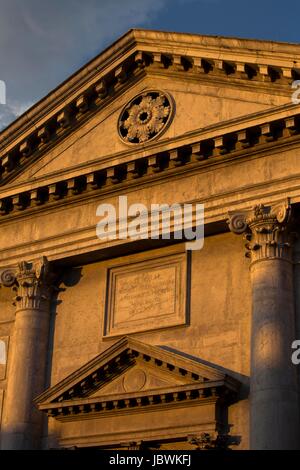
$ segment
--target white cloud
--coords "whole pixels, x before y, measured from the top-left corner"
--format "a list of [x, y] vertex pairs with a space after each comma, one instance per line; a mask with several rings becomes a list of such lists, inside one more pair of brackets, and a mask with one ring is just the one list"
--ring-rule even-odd
[[10, 124], [10, 123], [22, 114], [35, 103], [31, 102], [22, 102], [24, 101], [18, 102], [17, 102], [13, 100], [8, 104], [4, 105], [0, 103], [0, 131]]

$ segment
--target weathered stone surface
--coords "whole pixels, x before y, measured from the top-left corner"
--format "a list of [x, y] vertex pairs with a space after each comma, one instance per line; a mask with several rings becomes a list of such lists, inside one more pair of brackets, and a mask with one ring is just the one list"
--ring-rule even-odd
[[[298, 218], [300, 163], [300, 107], [291, 103], [291, 82], [300, 67], [300, 45], [138, 30], [129, 32], [1, 134], [0, 267], [0, 337], [9, 338], [8, 368], [0, 373], [0, 389], [5, 396], [1, 425], [3, 448], [65, 447], [70, 445], [133, 448], [204, 448], [203, 432], [208, 434], [207, 442], [212, 443], [230, 429], [231, 448], [295, 448], [298, 429], [296, 404], [300, 389], [295, 379], [296, 369], [290, 360], [290, 343], [299, 333], [299, 269], [288, 263], [299, 263], [299, 240], [294, 247], [283, 229], [280, 211], [266, 210], [284, 200], [294, 216], [292, 232], [299, 233]], [[205, 239], [203, 249], [192, 252], [188, 264], [184, 241], [177, 243], [145, 240], [99, 240], [96, 235], [97, 208], [102, 202], [118, 206], [119, 195], [127, 195], [129, 204], [142, 203], [149, 209], [152, 204], [205, 203]], [[150, 135], [142, 125], [151, 115], [134, 115], [134, 133], [139, 118], [141, 141], [129, 144], [120, 138], [117, 125], [123, 108], [141, 93], [148, 94], [152, 89], [169, 95], [174, 104], [172, 117], [160, 135], [163, 118], [153, 119]], [[253, 214], [238, 227], [241, 232], [246, 221], [248, 259], [244, 257], [244, 242], [229, 231], [226, 221], [231, 214]], [[46, 257], [57, 279], [50, 293], [40, 282], [41, 269], [31, 271], [41, 257]], [[46, 435], [42, 435], [43, 411], [37, 411], [32, 401], [50, 388], [51, 393], [62, 393], [62, 403], [54, 394], [52, 406], [43, 401], [38, 405], [49, 413]], [[129, 351], [126, 361], [118, 348], [131, 339], [142, 343], [138, 358]], [[230, 399], [213, 383], [223, 379], [227, 376]], [[153, 346], [159, 346], [165, 355], [150, 360]], [[201, 383], [200, 365], [210, 376]], [[99, 369], [107, 379], [98, 387]], [[186, 361], [198, 363], [189, 371]], [[12, 283], [9, 272], [18, 273]], [[232, 384], [241, 383], [239, 391]]]

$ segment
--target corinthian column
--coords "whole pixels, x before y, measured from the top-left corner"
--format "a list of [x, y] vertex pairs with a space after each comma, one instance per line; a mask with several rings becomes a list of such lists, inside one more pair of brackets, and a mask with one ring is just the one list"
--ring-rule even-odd
[[1, 444], [2, 449], [35, 449], [39, 448], [43, 425], [41, 413], [33, 406], [33, 399], [44, 390], [46, 369], [49, 328], [49, 305], [48, 266], [47, 259], [44, 257], [36, 263], [21, 262], [15, 272], [3, 272], [1, 278], [4, 285], [14, 285], [13, 289], [16, 293], [15, 301], [16, 311], [11, 353], [9, 359], [9, 367], [7, 387], [5, 396], [4, 417], [1, 432], [2, 437]]
[[291, 208], [287, 202], [273, 207], [268, 207], [261, 205], [256, 206], [253, 211], [246, 213], [237, 213], [230, 216], [229, 227], [233, 232], [244, 235], [246, 242], [247, 255], [251, 262], [250, 267], [252, 290], [251, 360], [250, 393], [250, 444], [252, 449], [299, 449], [299, 433], [296, 368], [291, 361], [291, 345], [295, 337], [295, 325], [293, 283], [292, 248], [293, 233], [291, 229]]

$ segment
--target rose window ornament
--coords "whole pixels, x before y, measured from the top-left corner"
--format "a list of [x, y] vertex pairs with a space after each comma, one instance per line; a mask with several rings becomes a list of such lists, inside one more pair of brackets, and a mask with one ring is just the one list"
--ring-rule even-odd
[[119, 134], [122, 140], [127, 143], [137, 144], [146, 142], [155, 138], [167, 129], [173, 115], [173, 101], [170, 95], [164, 92], [156, 91], [148, 91], [138, 95], [126, 105], [121, 113], [118, 126], [119, 130]]

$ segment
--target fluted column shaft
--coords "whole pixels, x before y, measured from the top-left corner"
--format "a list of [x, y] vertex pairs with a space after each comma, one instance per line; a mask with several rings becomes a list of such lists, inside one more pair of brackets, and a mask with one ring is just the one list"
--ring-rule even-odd
[[247, 255], [251, 260], [250, 270], [252, 290], [251, 353], [250, 390], [250, 445], [252, 449], [299, 449], [299, 432], [297, 382], [296, 369], [291, 360], [291, 344], [296, 337], [294, 303], [293, 280], [292, 249], [293, 233], [291, 219], [291, 209], [288, 204], [281, 204], [273, 207], [256, 206], [252, 212], [232, 215], [229, 223], [230, 229], [236, 233], [244, 233], [246, 240]]
[[36, 263], [21, 262], [15, 276], [15, 287], [16, 295], [15, 300], [16, 312], [12, 343], [12, 349], [9, 361], [9, 368], [4, 411], [4, 419], [1, 431], [1, 449], [39, 449], [42, 432], [43, 420], [42, 414], [34, 407], [33, 399], [45, 389], [45, 382], [49, 328], [49, 288], [47, 282], [47, 260], [44, 258]]

